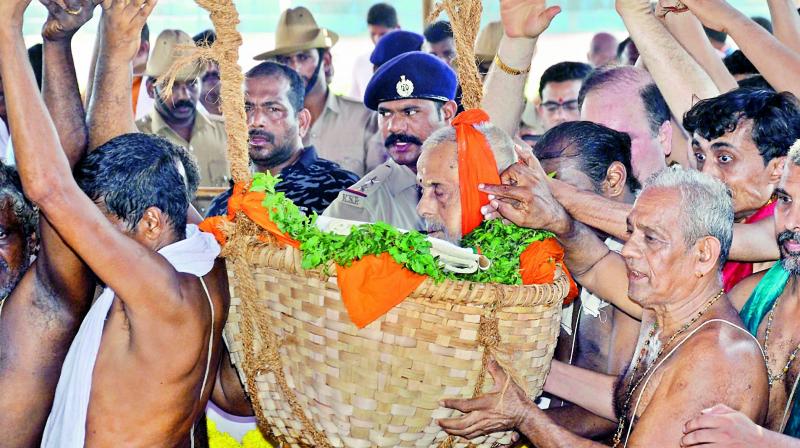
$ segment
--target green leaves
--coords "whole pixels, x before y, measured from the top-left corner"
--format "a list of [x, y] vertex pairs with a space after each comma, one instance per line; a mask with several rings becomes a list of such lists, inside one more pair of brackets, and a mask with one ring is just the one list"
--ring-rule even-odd
[[491, 260], [492, 264], [488, 270], [463, 275], [460, 279], [481, 283], [521, 284], [522, 280], [520, 272], [520, 255], [531, 243], [553, 237], [552, 233], [544, 231], [518, 227], [512, 224], [505, 225], [499, 218], [489, 221], [485, 221], [462, 240], [462, 246], [476, 248], [485, 256]]
[[415, 273], [426, 275], [439, 282], [445, 279], [464, 280], [487, 283], [522, 284], [519, 269], [519, 256], [530, 243], [554, 236], [550, 233], [503, 224], [499, 219], [485, 222], [463, 239], [462, 246], [480, 249], [481, 253], [492, 260], [492, 266], [486, 271], [478, 271], [472, 274], [460, 275], [443, 271], [430, 251], [431, 245], [424, 235], [416, 231], [402, 232], [383, 222], [355, 226], [347, 236], [324, 232], [315, 226], [317, 215], [306, 216], [282, 193], [274, 191], [280, 178], [267, 173], [257, 173], [254, 177], [250, 190], [267, 193], [262, 204], [280, 230], [301, 243], [300, 248], [303, 254], [302, 265], [303, 269], [313, 269], [331, 261], [344, 267], [368, 255], [378, 255], [386, 252], [397, 262]]

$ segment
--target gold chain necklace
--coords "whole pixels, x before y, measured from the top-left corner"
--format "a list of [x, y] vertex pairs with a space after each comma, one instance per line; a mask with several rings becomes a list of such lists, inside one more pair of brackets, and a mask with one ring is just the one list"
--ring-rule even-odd
[[770, 362], [768, 344], [769, 346], [769, 338], [776, 308], [781, 297], [780, 295], [775, 301], [768, 314], [768, 319], [765, 332], [764, 347], [764, 356], [768, 374], [768, 384], [770, 388], [777, 382], [782, 380], [787, 373], [792, 363], [800, 350], [800, 344], [791, 352], [785, 365], [780, 372], [774, 375], [770, 369], [769, 360]]
[[616, 448], [620, 445], [633, 395], [642, 382], [650, 373], [654, 366], [658, 364], [658, 360], [664, 352], [674, 341], [677, 337], [685, 332], [723, 295], [724, 291], [720, 290], [704, 307], [698, 314], [672, 335], [664, 345], [659, 349], [653, 362], [647, 368], [637, 381], [633, 381], [644, 357], [648, 353], [650, 342], [658, 328], [657, 322], [654, 323], [642, 348], [632, 371], [631, 379], [622, 408], [617, 430], [613, 440], [612, 448]]

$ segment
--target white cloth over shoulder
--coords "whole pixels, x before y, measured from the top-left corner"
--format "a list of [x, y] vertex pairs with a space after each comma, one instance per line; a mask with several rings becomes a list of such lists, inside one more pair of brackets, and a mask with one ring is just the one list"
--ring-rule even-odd
[[[101, 342], [104, 325], [115, 295], [113, 290], [106, 288], [90, 309], [68, 351], [57, 387], [54, 403], [46, 425], [42, 443], [42, 448], [83, 448], [85, 442], [86, 420], [92, 383], [93, 370]], [[186, 230], [187, 238], [162, 248], [159, 252], [179, 272], [192, 274], [201, 277], [210, 272], [221, 249], [212, 235], [201, 232], [196, 225], [188, 225]]]

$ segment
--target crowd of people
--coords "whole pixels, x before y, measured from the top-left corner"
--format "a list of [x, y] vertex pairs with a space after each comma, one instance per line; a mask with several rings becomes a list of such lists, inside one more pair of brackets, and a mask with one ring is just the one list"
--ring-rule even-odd
[[[335, 66], [331, 50], [340, 38], [301, 6], [281, 12], [274, 42], [245, 73], [243, 89], [251, 170], [281, 176], [276, 188], [306, 213], [364, 222], [383, 222], [458, 244], [479, 220], [504, 219], [510, 225], [551, 231], [565, 250], [565, 264], [581, 288], [580, 299], [562, 309], [561, 335], [544, 389], [547, 400], [530, 398], [495, 361], [488, 366], [497, 388], [474, 399], [444, 399], [442, 405], [462, 412], [439, 423], [446, 432], [469, 439], [506, 429], [536, 447], [625, 446], [800, 447], [800, 360], [800, 331], [793, 323], [800, 310], [800, 204], [800, 100], [800, 15], [791, 0], [767, 0], [771, 19], [747, 17], [723, 0], [615, 0], [629, 37], [620, 42], [610, 33], [598, 33], [588, 44], [586, 61], [562, 61], [543, 70], [535, 99], [527, 101], [523, 93], [540, 37], [562, 10], [541, 0], [500, 0], [500, 18], [480, 31], [473, 55], [458, 54], [450, 22], [437, 20], [421, 34], [403, 30], [392, 5], [375, 3], [365, 15], [374, 50], [355, 62], [350, 96], [335, 95], [329, 87]], [[49, 9], [40, 48], [29, 53], [22, 36], [23, 16], [31, 0], [0, 1], [0, 167], [0, 424], [3, 447], [206, 446], [204, 412], [209, 401], [233, 415], [252, 416], [254, 411], [221, 337], [230, 302], [225, 263], [214, 237], [197, 229], [204, 216], [226, 215], [233, 194], [217, 62], [197, 62], [175, 73], [171, 93], [164, 92], [171, 65], [191, 46], [214, 46], [216, 33], [164, 30], [152, 41], [146, 22], [157, 0], [39, 0]], [[102, 15], [88, 85], [79, 83], [72, 58], [72, 37], [96, 14]], [[457, 67], [475, 63], [483, 85], [482, 111], [464, 109]], [[460, 138], [467, 128], [483, 137], [488, 153], [465, 159]], [[200, 187], [231, 188], [204, 205], [194, 199]], [[497, 174], [500, 182], [473, 184], [465, 180], [465, 171]], [[479, 192], [489, 196], [478, 210], [464, 199]]]

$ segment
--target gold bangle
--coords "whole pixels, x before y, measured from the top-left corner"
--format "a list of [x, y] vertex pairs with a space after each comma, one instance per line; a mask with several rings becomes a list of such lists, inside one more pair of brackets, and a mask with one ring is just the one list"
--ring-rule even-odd
[[516, 69], [511, 67], [506, 64], [500, 59], [499, 54], [497, 54], [494, 59], [494, 63], [499, 69], [508, 74], [513, 76], [524, 75], [529, 73], [531, 66], [529, 65], [526, 69], [522, 70]]

